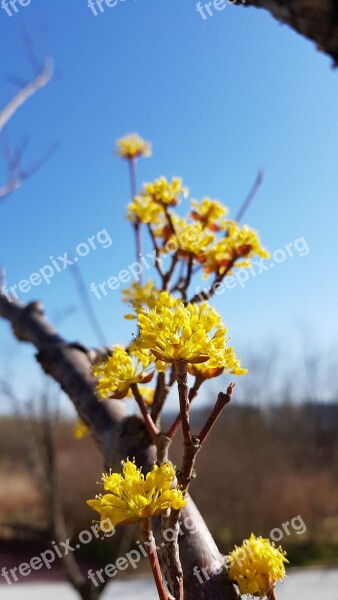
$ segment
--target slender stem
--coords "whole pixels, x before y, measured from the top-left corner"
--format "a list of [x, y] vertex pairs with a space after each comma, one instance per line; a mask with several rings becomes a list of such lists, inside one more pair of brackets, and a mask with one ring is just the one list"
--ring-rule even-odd
[[235, 384], [229, 384], [226, 394], [220, 392], [218, 396], [214, 407], [207, 421], [201, 431], [198, 437], [201, 445], [203, 444], [217, 420], [220, 414], [224, 408], [231, 400], [233, 391]]
[[187, 445], [191, 444], [192, 438], [190, 427], [189, 418], [189, 391], [187, 377], [187, 364], [185, 360], [180, 360], [175, 362], [175, 367], [176, 379], [178, 387], [179, 398], [180, 406], [180, 411], [182, 423], [182, 427], [184, 442]]
[[158, 245], [153, 231], [151, 227], [151, 224], [148, 224], [147, 228], [151, 239], [153, 244], [153, 246], [155, 253], [155, 258], [154, 265], [160, 276], [162, 280], [162, 284], [164, 281], [164, 273], [162, 269], [162, 260], [160, 257], [160, 249]]
[[275, 587], [273, 586], [272, 588], [268, 590], [267, 595], [267, 599], [270, 600], [277, 600], [277, 597], [275, 591]]
[[259, 169], [255, 182], [250, 190], [248, 195], [240, 208], [235, 218], [236, 222], [240, 222], [251, 204], [254, 198], [263, 182], [264, 178], [264, 171]]
[[[166, 434], [168, 438], [172, 440], [176, 434], [179, 427], [181, 423], [181, 414], [180, 412]], [[189, 401], [189, 405], [192, 405], [191, 404], [197, 395], [200, 387], [203, 381], [203, 380], [196, 378], [193, 386], [189, 391], [189, 396], [188, 394]]]
[[[131, 199], [132, 201], [137, 194], [137, 188], [136, 165], [136, 159], [129, 159], [128, 163], [129, 165], [130, 182], [131, 194]], [[140, 223], [138, 219], [134, 221], [133, 226], [135, 235], [136, 253], [136, 257], [138, 261], [141, 258], [142, 254], [142, 244]], [[141, 278], [141, 274], [140, 281], [142, 282]]]
[[166, 591], [161, 572], [157, 553], [156, 546], [149, 518], [144, 518], [141, 522], [141, 531], [142, 539], [145, 543], [146, 550], [148, 555], [156, 586], [160, 600], [168, 600], [168, 595]]
[[150, 434], [155, 439], [159, 433], [159, 432], [151, 416], [148, 411], [141, 394], [136, 383], [131, 385], [131, 389], [133, 393], [135, 399], [139, 407]]

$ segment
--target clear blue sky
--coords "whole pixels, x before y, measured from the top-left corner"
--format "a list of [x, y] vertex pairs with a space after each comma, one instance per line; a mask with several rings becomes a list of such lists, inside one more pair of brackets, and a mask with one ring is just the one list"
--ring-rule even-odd
[[[24, 24], [33, 37], [37, 53], [43, 55], [42, 25], [47, 25], [47, 43], [56, 65], [56, 79], [25, 105], [10, 123], [9, 131], [13, 144], [25, 133], [31, 134], [27, 165], [53, 141], [60, 141], [60, 149], [42, 169], [0, 207], [0, 263], [6, 266], [8, 285], [17, 283], [50, 261], [48, 257], [62, 255], [105, 227], [114, 241], [109, 249], [100, 248], [79, 262], [86, 283], [105, 281], [130, 264], [134, 258], [130, 228], [123, 218], [129, 193], [126, 165], [112, 154], [115, 138], [134, 130], [153, 142], [154, 157], [139, 164], [139, 180], [148, 181], [160, 175], [181, 175], [194, 197], [210, 196], [221, 199], [236, 212], [261, 166], [266, 170], [266, 180], [244, 221], [259, 230], [263, 244], [272, 251], [304, 236], [310, 250], [309, 255], [290, 259], [220, 297], [216, 303], [243, 358], [269, 338], [286, 342], [301, 324], [311, 328], [311, 343], [329, 347], [338, 334], [336, 315], [337, 280], [338, 106], [338, 81], [327, 57], [316, 52], [313, 45], [262, 11], [229, 6], [204, 21], [196, 11], [193, 0], [125, 0], [95, 17], [84, 0], [34, 0], [11, 18], [0, 8], [0, 98], [3, 105], [17, 88], [7, 81], [9, 75], [29, 77], [30, 73], [20, 39], [20, 30]], [[79, 309], [59, 326], [66, 339], [77, 339], [89, 345], [97, 343], [81, 307], [70, 272], [57, 273], [50, 285], [42, 284], [30, 293], [21, 295], [23, 300], [42, 299], [52, 320], [60, 310], [75, 305]], [[100, 302], [91, 294], [93, 306], [110, 343], [126, 342], [134, 326], [122, 318], [124, 311], [118, 290]], [[2, 348], [11, 349], [11, 338], [7, 325], [0, 323]], [[6, 172], [1, 164], [2, 182]]]

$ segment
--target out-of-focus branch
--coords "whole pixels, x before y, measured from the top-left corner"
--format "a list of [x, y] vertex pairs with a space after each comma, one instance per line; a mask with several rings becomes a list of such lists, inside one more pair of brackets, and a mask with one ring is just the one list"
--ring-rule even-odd
[[317, 48], [332, 57], [334, 62], [334, 66], [338, 67], [338, 6], [336, 0], [244, 0], [240, 0], [233, 5], [250, 7], [254, 6], [268, 10], [272, 15], [282, 23], [286, 24], [299, 33], [309, 39], [315, 42]]
[[46, 86], [52, 78], [53, 74], [53, 62], [51, 58], [47, 57], [44, 62], [43, 69], [35, 78], [24, 86], [0, 111], [0, 132], [13, 116], [20, 107], [32, 96], [40, 89]]
[[[6, 183], [0, 187], [0, 203], [16, 190], [31, 176], [45, 164], [58, 147], [58, 144], [54, 143], [47, 149], [45, 153], [28, 168], [22, 168], [22, 158], [29, 139], [25, 137], [21, 145], [12, 152], [8, 140], [5, 146], [4, 155], [8, 174]], [[21, 106], [40, 89], [44, 87], [51, 81], [53, 74], [53, 62], [50, 57], [46, 57], [43, 66], [33, 79], [24, 85], [0, 111], [0, 133]], [[32, 49], [28, 56], [31, 63], [33, 61]], [[35, 73], [37, 69], [36, 64], [34, 60]], [[30, 47], [28, 41], [26, 46]]]
[[5, 295], [0, 294], [0, 315], [11, 323], [14, 333], [18, 340], [32, 343], [38, 350], [37, 359], [47, 374], [52, 376], [73, 401], [81, 418], [90, 426], [94, 436], [107, 461], [111, 461], [114, 450], [116, 428], [126, 414], [124, 403], [112, 402], [99, 403], [95, 392], [95, 382], [91, 374], [91, 360], [95, 356], [79, 344], [66, 342], [54, 329], [45, 318], [41, 304], [35, 303], [25, 306], [13, 299], [9, 300]]

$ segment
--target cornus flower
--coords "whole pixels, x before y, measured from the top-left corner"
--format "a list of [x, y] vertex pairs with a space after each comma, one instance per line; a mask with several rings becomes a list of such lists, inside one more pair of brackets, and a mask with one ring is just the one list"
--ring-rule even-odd
[[[122, 293], [123, 301], [131, 304], [137, 314], [145, 312], [149, 309], [153, 309], [157, 306], [165, 306], [169, 307], [172, 306], [179, 301], [179, 300], [166, 291], [163, 291], [156, 289], [153, 281], [149, 281], [145, 285], [135, 282], [128, 288], [124, 289]], [[132, 319], [136, 318], [136, 315], [128, 314], [124, 318]]]
[[188, 189], [182, 185], [183, 183], [181, 178], [173, 177], [170, 183], [165, 177], [160, 177], [153, 182], [144, 184], [144, 190], [143, 194], [151, 197], [156, 202], [162, 205], [169, 206], [175, 206], [179, 203], [181, 195], [185, 199], [188, 194]]
[[138, 350], [137, 354], [130, 355], [120, 346], [115, 346], [112, 355], [105, 361], [93, 367], [92, 372], [98, 381], [97, 386], [97, 391], [100, 397], [105, 399], [109, 397], [117, 399], [121, 399], [130, 394], [130, 388], [133, 383], [148, 383], [154, 375], [154, 371], [148, 372], [145, 371], [151, 360], [149, 353]]
[[135, 343], [138, 347], [150, 350], [155, 357], [161, 361], [168, 363], [173, 363], [177, 361], [184, 361], [191, 364], [203, 363], [210, 359], [210, 366], [214, 367], [223, 366], [224, 362], [224, 357], [227, 353], [231, 356], [226, 345], [226, 336], [227, 330], [222, 323], [219, 314], [205, 302], [199, 305], [193, 304], [184, 305], [182, 301], [176, 301], [170, 308], [159, 304], [154, 310], [138, 315], [138, 322], [141, 334]]
[[102, 474], [103, 489], [108, 493], [99, 495], [95, 498], [86, 502], [101, 515], [101, 523], [105, 521], [103, 528], [105, 532], [107, 528], [107, 520], [109, 519], [112, 526], [129, 524], [143, 519], [156, 516], [171, 508], [179, 510], [187, 503], [181, 491], [171, 488], [175, 478], [175, 471], [171, 463], [167, 463], [158, 468], [155, 464], [152, 470], [145, 477], [132, 461], [128, 460], [122, 463], [123, 467], [123, 475], [116, 473]]
[[81, 420], [83, 419], [78, 418], [75, 425], [74, 432], [74, 437], [76, 440], [80, 440], [84, 438], [89, 431], [89, 429], [87, 425]]
[[123, 158], [128, 160], [135, 159], [141, 157], [151, 157], [151, 144], [142, 139], [138, 134], [134, 133], [121, 138], [117, 142], [117, 153]]
[[207, 275], [212, 272], [216, 272], [222, 274], [229, 270], [234, 264], [237, 267], [247, 267], [251, 264], [250, 259], [254, 256], [259, 256], [265, 259], [271, 255], [261, 246], [258, 234], [253, 230], [246, 226], [240, 228], [239, 225], [230, 221], [226, 233], [226, 237], [216, 242], [205, 254], [202, 261], [204, 266], [204, 270]]
[[151, 406], [152, 405], [154, 400], [155, 388], [149, 388], [145, 386], [139, 386], [139, 390], [142, 396], [144, 401], [147, 406]]
[[171, 242], [178, 248], [179, 255], [183, 257], [196, 256], [203, 256], [203, 255], [214, 241], [215, 239], [214, 235], [204, 229], [201, 223], [189, 223], [184, 219], [175, 219], [173, 221], [175, 230], [175, 234], [170, 235], [167, 247], [169, 250]]
[[199, 203], [196, 199], [191, 201], [191, 217], [200, 222], [204, 226], [215, 232], [220, 231], [226, 222], [223, 218], [228, 214], [228, 208], [224, 206], [217, 200], [212, 200], [206, 196]]
[[163, 214], [163, 209], [161, 205], [153, 200], [152, 196], [146, 194], [142, 194], [134, 197], [133, 202], [129, 203], [128, 210], [127, 219], [134, 222], [137, 221], [141, 223], [148, 224], [161, 224], [161, 217]]
[[201, 381], [217, 377], [225, 371], [229, 373], [238, 376], [247, 374], [247, 369], [242, 368], [240, 364], [240, 360], [236, 358], [233, 347], [229, 347], [224, 355], [223, 360], [223, 366], [216, 367], [212, 365], [212, 361], [208, 361], [204, 363], [198, 364], [194, 364], [188, 365], [188, 372], [192, 375], [197, 379]]
[[231, 579], [237, 583], [240, 593], [262, 598], [273, 588], [277, 581], [285, 577], [285, 568], [284, 563], [288, 563], [285, 552], [281, 547], [276, 548], [273, 542], [267, 539], [251, 534], [250, 538], [244, 541], [241, 547], [235, 546], [235, 549], [230, 553], [229, 557], [231, 564], [229, 573]]

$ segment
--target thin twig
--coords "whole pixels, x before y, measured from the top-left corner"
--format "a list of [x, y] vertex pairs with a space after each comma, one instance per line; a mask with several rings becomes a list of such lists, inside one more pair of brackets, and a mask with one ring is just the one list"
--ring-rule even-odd
[[133, 393], [135, 399], [139, 407], [149, 432], [152, 437], [155, 438], [158, 436], [159, 432], [151, 416], [148, 411], [143, 398], [139, 391], [137, 383], [131, 385], [131, 389]]
[[198, 438], [202, 446], [205, 441], [211, 430], [215, 424], [220, 414], [224, 408], [231, 400], [233, 391], [235, 384], [229, 384], [226, 394], [220, 392], [218, 396], [214, 407], [207, 421], [199, 434]]
[[53, 72], [53, 62], [50, 57], [46, 57], [42, 71], [38, 74], [36, 78], [31, 81], [16, 94], [0, 112], [0, 132], [6, 124], [20, 107], [38, 90], [46, 86], [52, 78]]
[[249, 193], [239, 210], [235, 218], [238, 223], [240, 223], [244, 215], [248, 209], [257, 193], [262, 184], [264, 180], [265, 175], [264, 170], [260, 169], [258, 172], [257, 176], [253, 185], [249, 192]]
[[[130, 182], [131, 194], [131, 198], [132, 202], [137, 193], [137, 188], [136, 165], [136, 159], [132, 158], [128, 160], [129, 166]], [[142, 256], [142, 247], [141, 230], [140, 223], [138, 217], [133, 223], [134, 232], [135, 234], [136, 256], [138, 261]], [[140, 276], [140, 283], [142, 283], [142, 273]]]
[[182, 423], [182, 427], [184, 442], [187, 446], [191, 443], [192, 439], [189, 420], [189, 391], [187, 379], [187, 363], [182, 360], [175, 362], [176, 379], [178, 387], [179, 398], [180, 406], [180, 410]]
[[[202, 383], [203, 383], [203, 380], [196, 378], [194, 384], [192, 388], [190, 388], [188, 397], [189, 399], [189, 407], [197, 395]], [[172, 440], [176, 434], [179, 427], [181, 423], [181, 414], [180, 412], [166, 434], [168, 438]]]
[[156, 545], [152, 530], [151, 528], [150, 519], [144, 518], [141, 522], [141, 530], [142, 540], [146, 548], [155, 582], [160, 600], [168, 600], [168, 595], [166, 591], [161, 572], [157, 552]]

